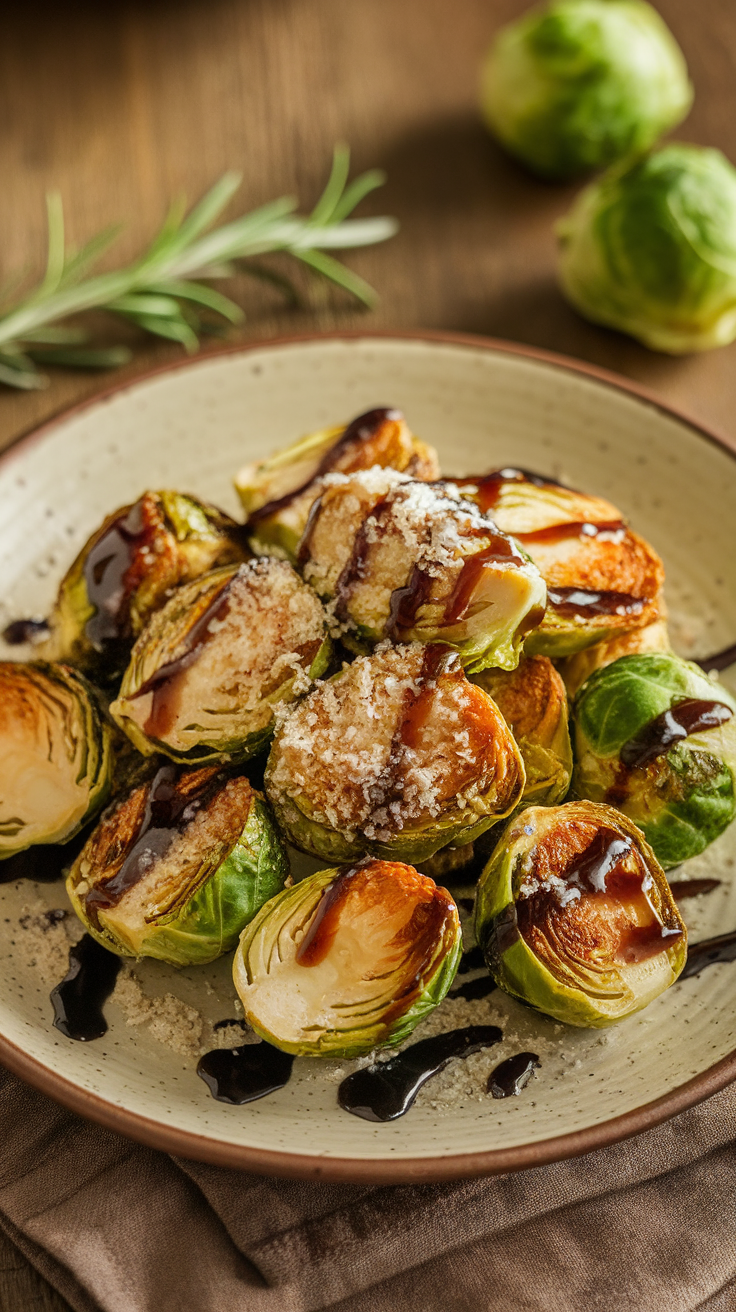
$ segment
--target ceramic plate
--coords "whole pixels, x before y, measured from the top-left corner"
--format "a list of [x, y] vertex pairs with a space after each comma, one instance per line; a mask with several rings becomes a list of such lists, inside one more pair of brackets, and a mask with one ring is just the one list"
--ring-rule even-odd
[[[16, 616], [45, 613], [65, 566], [104, 515], [152, 486], [187, 489], [237, 512], [230, 477], [240, 465], [312, 431], [383, 403], [402, 407], [413, 429], [438, 448], [444, 471], [458, 474], [511, 464], [534, 469], [613, 500], [664, 556], [675, 646], [685, 655], [702, 655], [736, 640], [736, 458], [717, 438], [626, 384], [562, 360], [475, 339], [360, 337], [293, 341], [215, 356], [153, 375], [92, 402], [18, 443], [0, 462], [0, 586], [4, 623]], [[88, 1045], [67, 1040], [52, 1027], [48, 994], [61, 949], [56, 928], [46, 938], [30, 931], [44, 909], [65, 904], [62, 885], [0, 885], [0, 1058], [8, 1067], [73, 1109], [154, 1146], [218, 1163], [283, 1174], [383, 1181], [429, 1180], [533, 1165], [604, 1145], [682, 1110], [736, 1077], [736, 965], [720, 964], [672, 988], [643, 1013], [608, 1031], [577, 1031], [536, 1016], [497, 992], [478, 1003], [446, 1002], [435, 1027], [490, 1021], [505, 1031], [502, 1047], [452, 1066], [425, 1087], [410, 1114], [391, 1124], [371, 1124], [339, 1110], [335, 1090], [347, 1064], [300, 1060], [286, 1089], [242, 1108], [215, 1102], [195, 1071], [201, 1027], [234, 1014], [228, 962], [180, 972], [150, 961], [137, 968], [132, 996], [108, 1004], [108, 1035]], [[736, 827], [688, 867], [688, 875], [714, 875], [724, 881], [715, 892], [683, 904], [695, 940], [736, 926]], [[498, 1060], [522, 1047], [540, 1054], [541, 1067], [521, 1097], [495, 1101], [482, 1092], [487, 1073]], [[177, 1052], [166, 1017], [181, 1019]]]

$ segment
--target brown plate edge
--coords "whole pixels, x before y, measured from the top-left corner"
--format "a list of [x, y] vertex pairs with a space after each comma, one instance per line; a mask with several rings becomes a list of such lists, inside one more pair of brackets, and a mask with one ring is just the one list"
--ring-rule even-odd
[[[290, 1178], [378, 1184], [429, 1183], [529, 1169], [600, 1149], [652, 1128], [714, 1095], [736, 1079], [736, 1050], [696, 1076], [657, 1099], [631, 1111], [573, 1133], [508, 1148], [475, 1153], [416, 1158], [328, 1158], [281, 1152], [229, 1143], [163, 1125], [110, 1102], [75, 1085], [0, 1035], [0, 1062], [14, 1074], [74, 1112], [152, 1148], [215, 1165]], [[294, 335], [258, 341], [207, 352], [197, 360], [188, 359], [163, 364], [113, 385], [54, 415], [38, 427], [18, 436], [0, 455], [0, 466], [10, 461], [64, 420], [153, 378], [221, 358], [277, 347], [329, 341], [391, 340], [433, 343], [518, 356], [580, 374], [645, 402], [687, 426], [736, 460], [736, 443], [637, 383], [593, 365], [542, 349], [470, 334], [438, 331], [351, 331]]]

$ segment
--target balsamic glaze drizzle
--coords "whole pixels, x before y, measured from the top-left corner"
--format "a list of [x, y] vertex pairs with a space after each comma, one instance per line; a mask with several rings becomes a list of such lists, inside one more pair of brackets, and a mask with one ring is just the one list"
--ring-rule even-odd
[[122, 963], [118, 957], [104, 948], [87, 933], [79, 942], [70, 948], [68, 970], [62, 981], [54, 988], [50, 995], [54, 1010], [54, 1026], [67, 1037], [79, 1041], [88, 1042], [101, 1037], [107, 1032], [108, 1025], [103, 1013], [103, 1006], [113, 990]]
[[491, 1094], [493, 1098], [498, 1099], [519, 1095], [522, 1090], [529, 1082], [534, 1074], [534, 1070], [540, 1068], [541, 1064], [537, 1055], [530, 1052], [521, 1052], [508, 1058], [497, 1066], [490, 1074], [487, 1085], [487, 1093]]
[[667, 752], [673, 744], [701, 731], [716, 727], [732, 718], [734, 712], [726, 704], [713, 700], [686, 698], [680, 700], [646, 725], [641, 731], [622, 746], [619, 755], [620, 761], [628, 769], [635, 769], [644, 766], [651, 760]]
[[712, 892], [721, 885], [722, 881], [714, 878], [699, 879], [675, 881], [670, 883], [671, 892], [676, 902]]
[[458, 975], [466, 974], [475, 969], [479, 969], [485, 967], [485, 959], [481, 948], [477, 945], [463, 953], [458, 969]]
[[389, 1060], [354, 1072], [341, 1083], [338, 1090], [338, 1103], [345, 1110], [368, 1121], [383, 1122], [397, 1119], [410, 1109], [421, 1087], [453, 1058], [463, 1058], [501, 1041], [502, 1032], [497, 1026], [471, 1026], [421, 1040]]
[[736, 932], [732, 932], [688, 945], [687, 961], [678, 979], [683, 979], [698, 975], [705, 967], [722, 962], [731, 962], [736, 960]]
[[216, 1100], [234, 1105], [242, 1105], [261, 1098], [284, 1087], [289, 1081], [294, 1059], [293, 1055], [282, 1051], [265, 1042], [261, 1042], [231, 1049], [215, 1049], [205, 1054], [198, 1063], [197, 1073], [205, 1083]]
[[0, 861], [0, 884], [9, 883], [19, 879], [25, 879], [40, 883], [51, 883], [61, 878], [66, 870], [74, 861], [84, 845], [91, 829], [89, 824], [70, 841], [64, 844], [35, 845], [8, 858]]
[[24, 618], [13, 621], [6, 626], [2, 633], [3, 640], [9, 645], [20, 645], [39, 642], [46, 637], [49, 631], [49, 622], [45, 619]]
[[555, 587], [547, 588], [548, 604], [552, 606], [563, 616], [620, 615], [619, 616], [640, 614], [651, 599], [614, 591], [597, 591], [587, 590], [577, 587]]
[[461, 998], [468, 1001], [479, 1000], [487, 996], [495, 990], [497, 986], [493, 978], [489, 974], [466, 982], [456, 989], [449, 995], [451, 1000]]
[[696, 663], [707, 672], [714, 670], [719, 672], [724, 670], [736, 663], [736, 643], [710, 656], [696, 660]]

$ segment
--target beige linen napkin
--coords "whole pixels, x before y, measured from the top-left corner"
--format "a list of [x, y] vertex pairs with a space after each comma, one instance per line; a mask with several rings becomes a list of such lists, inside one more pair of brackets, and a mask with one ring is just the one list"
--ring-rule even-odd
[[447, 1185], [382, 1187], [328, 1185], [275, 1180], [169, 1158], [86, 1123], [0, 1070], [0, 1226], [78, 1312], [312, 1312], [328, 1307], [340, 1312], [635, 1312], [733, 1312], [736, 1304], [736, 1086], [653, 1131], [589, 1156], [513, 1175]]

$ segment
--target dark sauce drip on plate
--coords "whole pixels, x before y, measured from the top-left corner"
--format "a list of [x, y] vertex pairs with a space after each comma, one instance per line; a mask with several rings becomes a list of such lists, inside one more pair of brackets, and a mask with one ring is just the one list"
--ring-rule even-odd
[[67, 1037], [79, 1041], [88, 1042], [101, 1037], [107, 1032], [108, 1025], [103, 1013], [104, 1004], [112, 992], [121, 966], [121, 959], [104, 948], [87, 933], [69, 950], [69, 968], [64, 978], [53, 990], [50, 996], [54, 1009], [54, 1026]]
[[10, 646], [41, 642], [48, 634], [50, 625], [46, 619], [24, 618], [13, 621], [6, 626], [2, 633], [3, 640]]
[[491, 1094], [493, 1098], [498, 1099], [519, 1095], [532, 1078], [535, 1070], [540, 1068], [541, 1064], [537, 1055], [530, 1052], [521, 1052], [508, 1058], [497, 1066], [490, 1074], [487, 1085], [487, 1093]]
[[72, 864], [86, 842], [90, 829], [89, 824], [67, 844], [35, 845], [0, 862], [0, 884], [9, 883], [21, 879], [25, 879], [40, 883], [51, 883], [61, 878], [66, 868]]
[[231, 1049], [215, 1049], [205, 1054], [198, 1063], [197, 1073], [207, 1085], [216, 1100], [234, 1105], [242, 1105], [261, 1098], [282, 1088], [288, 1083], [295, 1057], [280, 1050], [265, 1042], [261, 1042]]
[[199, 656], [210, 635], [209, 628], [213, 621], [221, 621], [228, 612], [230, 601], [230, 590], [237, 573], [218, 591], [188, 632], [184, 651], [175, 659], [161, 666], [134, 694], [135, 700], [151, 692], [152, 696], [150, 711], [143, 731], [152, 738], [162, 739], [172, 728], [177, 718], [181, 690], [180, 677]]
[[722, 671], [728, 668], [736, 662], [736, 644], [731, 644], [730, 646], [708, 657], [699, 659], [695, 662], [706, 671]]
[[[579, 888], [581, 896], [613, 898], [621, 902], [647, 901], [643, 868], [628, 871], [626, 863], [633, 850], [632, 840], [603, 825], [585, 850], [575, 857], [562, 876], [569, 889]], [[630, 924], [622, 931], [614, 959], [621, 964], [639, 963], [666, 951], [671, 941], [681, 936], [682, 930], [661, 924], [650, 904], [651, 919], [649, 924]], [[565, 914], [556, 894], [541, 890], [516, 902], [516, 912], [519, 929], [525, 939], [531, 938], [535, 922]]]
[[463, 999], [469, 1001], [481, 1000], [491, 994], [497, 987], [496, 982], [489, 974], [466, 982], [451, 992], [450, 999]]
[[703, 895], [711, 892], [721, 885], [722, 881], [714, 878], [697, 879], [676, 881], [670, 884], [672, 894], [676, 902], [682, 901], [692, 897]]
[[86, 895], [85, 906], [89, 916], [96, 924], [99, 911], [116, 906], [127, 892], [144, 877], [155, 860], [165, 855], [178, 832], [183, 831], [202, 807], [206, 806], [223, 782], [224, 774], [215, 767], [202, 770], [195, 787], [184, 789], [177, 786], [183, 772], [182, 767], [167, 763], [158, 770], [148, 792], [143, 819], [134, 843], [117, 872], [99, 881]]
[[500, 1041], [503, 1033], [497, 1026], [471, 1026], [421, 1040], [387, 1061], [354, 1072], [341, 1083], [338, 1090], [338, 1104], [345, 1110], [368, 1121], [383, 1122], [397, 1119], [409, 1110], [422, 1086], [454, 1058], [465, 1058]]
[[729, 706], [714, 700], [692, 699], [688, 698], [679, 701], [654, 719], [638, 734], [623, 745], [619, 754], [622, 765], [628, 769], [640, 768], [656, 757], [665, 753], [675, 743], [693, 734], [719, 726], [732, 718], [733, 712]]
[[90, 604], [94, 607], [94, 613], [87, 622], [85, 628], [86, 637], [97, 651], [104, 651], [107, 644], [116, 642], [128, 636], [128, 612], [125, 604], [128, 590], [126, 577], [148, 536], [142, 505], [139, 500], [128, 510], [116, 517], [89, 552], [84, 564], [84, 578]]
[[736, 960], [736, 932], [732, 932], [688, 945], [686, 964], [679, 978], [682, 979], [698, 975], [705, 967], [723, 962], [731, 962]]
[[347, 452], [351, 446], [358, 446], [371, 440], [384, 424], [389, 421], [401, 421], [403, 417], [402, 412], [390, 407], [378, 407], [359, 416], [350, 423], [335, 444], [326, 452], [314, 473], [298, 487], [280, 498], [272, 500], [250, 514], [248, 524], [255, 524], [286, 508], [301, 495], [319, 478], [333, 470], [338, 462]]
[[484, 968], [486, 964], [484, 956], [480, 947], [477, 945], [463, 953], [457, 972], [460, 975], [466, 974], [473, 970]]
[[548, 605], [553, 606], [558, 613], [564, 617], [578, 616], [583, 618], [599, 615], [631, 615], [640, 614], [651, 599], [615, 591], [598, 591], [588, 590], [577, 587], [556, 587], [548, 587], [547, 593]]

